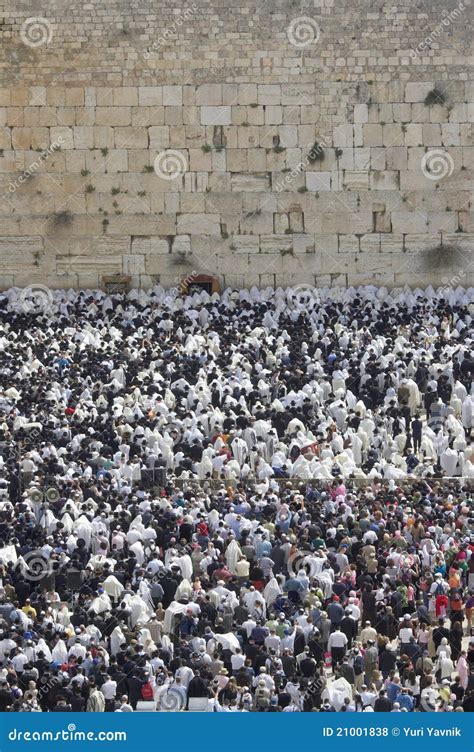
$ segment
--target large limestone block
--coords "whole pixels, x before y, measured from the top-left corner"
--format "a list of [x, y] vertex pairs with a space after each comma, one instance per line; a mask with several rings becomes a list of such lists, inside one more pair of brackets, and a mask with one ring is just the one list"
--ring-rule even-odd
[[201, 112], [200, 121], [202, 125], [230, 125], [232, 122], [232, 108], [229, 106], [201, 106]]
[[368, 104], [356, 104], [354, 107], [354, 123], [360, 124], [361, 123], [368, 123]]
[[434, 82], [431, 81], [427, 82], [408, 82], [405, 87], [405, 101], [410, 103], [415, 102], [419, 103], [424, 101], [429, 92], [433, 90], [435, 86]]
[[230, 249], [232, 254], [258, 254], [260, 249], [259, 238], [253, 235], [233, 235]]
[[370, 174], [370, 186], [372, 190], [399, 190], [399, 171], [375, 171]]
[[126, 126], [131, 124], [131, 107], [96, 107], [96, 125], [111, 126]]
[[320, 191], [331, 191], [331, 172], [306, 172], [306, 186], [309, 191], [319, 192]]
[[223, 104], [223, 97], [222, 84], [204, 84], [196, 87], [196, 104], [199, 105], [214, 106]]
[[428, 217], [426, 213], [420, 212], [396, 212], [392, 212], [392, 227], [394, 233], [401, 233], [420, 234], [428, 232]]
[[183, 214], [177, 217], [177, 230], [178, 234], [183, 234], [220, 235], [220, 219], [218, 214]]
[[123, 273], [129, 275], [134, 276], [145, 272], [145, 256], [137, 254], [128, 254], [123, 256], [122, 255], [123, 267]]
[[265, 105], [276, 105], [281, 104], [281, 86], [278, 84], [258, 84], [258, 104]]
[[268, 173], [259, 174], [233, 173], [231, 177], [231, 188], [233, 192], [240, 192], [244, 193], [253, 192], [267, 192], [270, 188], [270, 181]]
[[150, 87], [138, 87], [138, 101], [140, 106], [161, 106], [163, 103], [163, 93], [162, 86], [154, 86]]
[[262, 235], [260, 238], [260, 248], [262, 253], [290, 253], [293, 249], [293, 242], [292, 235], [282, 234], [284, 235], [271, 234], [273, 235]]
[[369, 185], [369, 175], [368, 171], [351, 171], [349, 170], [344, 173], [344, 182], [343, 184], [345, 189], [355, 191], [368, 189]]
[[113, 105], [118, 107], [127, 106], [134, 106], [138, 105], [138, 91], [137, 87], [131, 87], [123, 86], [121, 87], [114, 88], [113, 95]]

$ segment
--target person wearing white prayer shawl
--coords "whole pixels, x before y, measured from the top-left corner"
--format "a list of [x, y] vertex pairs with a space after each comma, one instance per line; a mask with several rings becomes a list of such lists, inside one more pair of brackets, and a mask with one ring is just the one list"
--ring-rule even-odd
[[228, 569], [234, 574], [236, 573], [236, 567], [237, 563], [242, 556], [242, 552], [240, 546], [233, 537], [227, 548], [225, 556]]
[[447, 477], [453, 477], [457, 475], [458, 465], [458, 452], [453, 448], [447, 447], [443, 453], [440, 456], [439, 460], [441, 467], [444, 471]]
[[70, 617], [71, 615], [67, 603], [62, 603], [55, 613], [55, 619], [56, 623], [62, 625], [63, 627], [67, 627], [71, 624]]
[[123, 592], [124, 588], [122, 584], [117, 579], [114, 575], [110, 575], [103, 581], [102, 586], [109, 597], [115, 602], [119, 601]]
[[85, 543], [87, 549], [90, 547], [92, 535], [92, 528], [91, 524], [89, 520], [85, 515], [81, 515], [78, 519], [74, 521], [73, 526], [73, 531], [77, 538], [81, 538]]
[[66, 645], [62, 639], [58, 639], [52, 650], [50, 652], [50, 660], [56, 663], [61, 664], [66, 663], [68, 656], [68, 651]]
[[99, 591], [99, 595], [94, 598], [89, 609], [93, 613], [99, 614], [110, 611], [112, 608], [112, 603], [108, 594], [104, 591]]

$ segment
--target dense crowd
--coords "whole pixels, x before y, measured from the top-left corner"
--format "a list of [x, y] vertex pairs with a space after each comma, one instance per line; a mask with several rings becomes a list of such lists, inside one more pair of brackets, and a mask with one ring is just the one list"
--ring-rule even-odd
[[370, 288], [226, 291], [220, 296], [198, 291], [185, 298], [176, 290], [135, 291], [124, 297], [96, 291], [48, 293], [41, 304], [15, 289], [0, 296], [0, 711], [62, 711], [211, 710], [221, 712], [258, 711], [474, 711], [474, 524], [471, 488], [474, 475], [473, 416], [472, 290], [389, 290]]

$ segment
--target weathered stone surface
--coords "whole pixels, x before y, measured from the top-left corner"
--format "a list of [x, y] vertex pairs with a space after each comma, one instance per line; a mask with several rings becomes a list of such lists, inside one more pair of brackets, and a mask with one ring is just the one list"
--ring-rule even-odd
[[[470, 258], [474, 246], [470, 173], [474, 166], [474, 87], [460, 70], [470, 51], [459, 24], [436, 39], [436, 56], [425, 51], [410, 57], [419, 44], [419, 8], [406, 6], [367, 15], [371, 33], [354, 39], [347, 57], [334, 58], [342, 30], [358, 15], [352, 2], [329, 3], [331, 23], [321, 22], [321, 40], [304, 51], [290, 44], [285, 32], [296, 13], [289, 0], [278, 2], [278, 34], [269, 34], [265, 8], [239, 0], [234, 10], [205, 0], [191, 20], [176, 25], [176, 8], [167, 0], [158, 0], [155, 9], [138, 0], [127, 10], [131, 33], [109, 37], [123, 26], [123, 12], [102, 0], [94, 5], [94, 28], [78, 0], [68, 3], [68, 18], [54, 1], [54, 55], [20, 49], [14, 36], [4, 35], [0, 52], [3, 74], [0, 96], [0, 188], [5, 198], [0, 210], [0, 246], [3, 273], [0, 286], [35, 280], [56, 286], [98, 285], [106, 272], [127, 271], [134, 285], [173, 284], [190, 263], [220, 275], [225, 284], [277, 284], [313, 281], [319, 284], [423, 284], [443, 276], [422, 259], [442, 238]], [[431, 150], [441, 150], [447, 174], [438, 178], [421, 167]], [[431, 30], [439, 26], [439, 8], [425, 3], [423, 25]], [[448, 105], [424, 103], [433, 89], [446, 89]], [[154, 171], [157, 156], [176, 167], [175, 176]], [[73, 216], [68, 226], [55, 225], [54, 217], [67, 209]], [[65, 48], [81, 51], [65, 74]], [[309, 158], [316, 141], [323, 149], [318, 159]], [[161, 35], [173, 27], [172, 45]], [[404, 28], [403, 50], [394, 43]], [[50, 150], [56, 139], [61, 150]]]

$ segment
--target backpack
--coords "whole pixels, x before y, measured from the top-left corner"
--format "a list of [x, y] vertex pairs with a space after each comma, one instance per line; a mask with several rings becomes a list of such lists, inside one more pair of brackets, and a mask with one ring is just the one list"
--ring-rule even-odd
[[144, 701], [148, 701], [153, 700], [153, 689], [150, 682], [146, 682], [142, 687], [141, 690], [141, 694], [142, 698]]
[[443, 586], [441, 583], [437, 585], [437, 586], [434, 593], [435, 596], [444, 595], [445, 593], [445, 591]]

